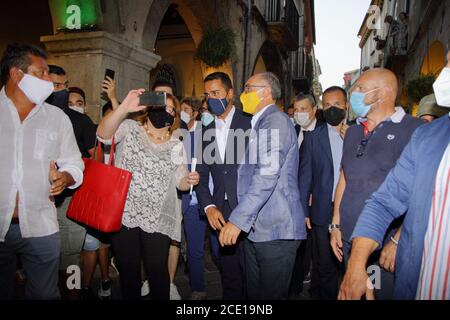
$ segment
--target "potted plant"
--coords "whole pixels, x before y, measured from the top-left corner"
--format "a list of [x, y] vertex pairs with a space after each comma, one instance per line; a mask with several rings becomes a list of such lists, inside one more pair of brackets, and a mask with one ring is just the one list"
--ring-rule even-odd
[[203, 35], [195, 54], [196, 58], [201, 60], [207, 67], [217, 68], [229, 61], [236, 61], [235, 33], [230, 29], [225, 27], [204, 26], [203, 29]]
[[435, 74], [428, 74], [426, 75], [422, 75], [415, 79], [408, 81], [407, 88], [408, 96], [411, 102], [417, 103], [424, 97], [428, 95], [433, 93], [433, 84], [435, 81]]

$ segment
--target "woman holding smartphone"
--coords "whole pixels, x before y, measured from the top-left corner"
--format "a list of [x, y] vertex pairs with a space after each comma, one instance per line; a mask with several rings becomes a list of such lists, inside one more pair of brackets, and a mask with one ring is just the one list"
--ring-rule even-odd
[[[141, 299], [141, 258], [152, 289], [150, 295], [152, 299], [169, 300], [168, 253], [171, 239], [181, 241], [181, 212], [177, 198], [177, 190], [186, 191], [200, 182], [198, 172], [189, 173], [187, 169], [184, 149], [181, 141], [171, 135], [180, 123], [180, 108], [178, 100], [168, 93], [166, 107], [148, 107], [140, 105], [139, 98], [144, 89], [131, 91], [121, 105], [102, 120], [97, 131], [100, 140], [110, 144], [113, 136], [117, 146], [115, 155], [116, 159], [116, 166], [132, 172], [133, 176], [127, 198], [122, 220], [122, 228], [120, 232], [112, 236], [112, 243], [117, 259], [117, 264], [120, 275], [123, 299]], [[136, 121], [127, 119], [128, 114], [143, 111]]]

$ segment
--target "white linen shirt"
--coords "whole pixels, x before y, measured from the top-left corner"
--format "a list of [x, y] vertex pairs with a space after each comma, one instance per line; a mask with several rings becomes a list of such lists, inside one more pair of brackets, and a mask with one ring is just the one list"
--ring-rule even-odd
[[16, 195], [19, 194], [18, 212], [22, 238], [41, 237], [50, 235], [59, 231], [56, 210], [53, 199], [50, 195], [50, 186], [49, 175], [50, 161], [54, 160], [61, 172], [65, 171], [73, 177], [75, 184], [69, 189], [75, 189], [82, 183], [84, 166], [76, 141], [71, 121], [63, 111], [56, 107], [45, 103], [34, 107], [25, 120], [21, 123], [18, 112], [12, 101], [6, 95], [4, 87], [0, 92], [0, 148], [1, 152], [0, 161], [0, 242], [4, 242], [10, 226], [16, 203]]

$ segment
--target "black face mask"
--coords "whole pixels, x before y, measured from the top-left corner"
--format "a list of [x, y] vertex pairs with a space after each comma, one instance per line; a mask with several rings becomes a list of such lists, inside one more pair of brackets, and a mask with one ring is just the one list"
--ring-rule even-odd
[[54, 92], [47, 98], [46, 102], [52, 105], [59, 107], [60, 109], [64, 109], [68, 106], [69, 92], [66, 90], [60, 90], [62, 91]]
[[170, 126], [174, 123], [174, 118], [171, 114], [167, 113], [165, 109], [155, 109], [153, 108], [148, 110], [148, 117], [152, 124], [156, 129], [159, 129]]
[[324, 111], [324, 115], [325, 121], [329, 124], [334, 127], [339, 125], [345, 118], [346, 114], [346, 111], [340, 108], [332, 106], [333, 107], [331, 107]]

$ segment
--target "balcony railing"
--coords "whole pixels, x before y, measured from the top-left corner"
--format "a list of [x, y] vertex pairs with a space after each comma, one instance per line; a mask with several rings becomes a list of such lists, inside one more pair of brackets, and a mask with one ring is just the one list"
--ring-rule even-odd
[[266, 0], [257, 2], [257, 6], [264, 17], [269, 26], [273, 29], [275, 38], [284, 44], [288, 50], [295, 50], [298, 48], [299, 38], [299, 14], [297, 9], [293, 0]]

